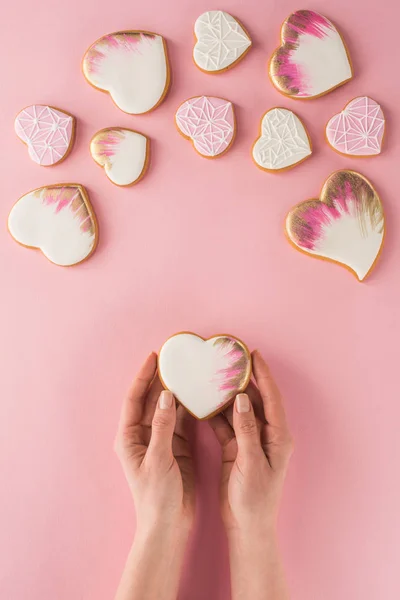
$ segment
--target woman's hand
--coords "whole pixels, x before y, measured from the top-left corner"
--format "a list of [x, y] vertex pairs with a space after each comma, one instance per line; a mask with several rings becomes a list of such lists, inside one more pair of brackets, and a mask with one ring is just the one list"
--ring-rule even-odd
[[115, 446], [135, 502], [137, 521], [136, 537], [116, 596], [117, 600], [144, 600], [158, 598], [175, 600], [188, 533], [193, 521], [195, 499], [193, 465], [189, 444], [189, 428], [192, 418], [182, 406], [177, 407], [172, 393], [164, 390], [156, 373], [157, 356], [152, 352], [142, 366], [123, 405]]
[[253, 373], [257, 385], [250, 383], [245, 394], [238, 394], [234, 404], [222, 414], [215, 416], [210, 422], [222, 449], [221, 507], [222, 515], [227, 531], [231, 557], [232, 593], [233, 600], [255, 600], [269, 598], [276, 600], [287, 599], [288, 595], [276, 543], [276, 523], [282, 490], [290, 457], [293, 449], [293, 444], [287, 423], [281, 396], [266, 364], [258, 352], [253, 352]]

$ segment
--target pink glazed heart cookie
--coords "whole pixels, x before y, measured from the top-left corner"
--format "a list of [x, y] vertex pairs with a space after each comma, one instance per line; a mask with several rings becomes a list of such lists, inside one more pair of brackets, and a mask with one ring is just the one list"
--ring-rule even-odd
[[183, 332], [170, 337], [164, 344], [159, 352], [158, 365], [159, 376], [165, 388], [170, 390], [179, 402], [184, 405], [189, 412], [198, 419], [207, 419], [221, 411], [233, 400], [237, 393], [245, 390], [251, 377], [251, 355], [244, 343], [231, 335], [222, 335], [214, 336], [206, 340], [195, 334], [188, 332]]
[[385, 118], [382, 109], [376, 101], [366, 96], [355, 98], [349, 102], [341, 112], [333, 116], [329, 121], [326, 127], [326, 134], [328, 142], [332, 148], [338, 152], [347, 156], [359, 157], [374, 156], [380, 153], [384, 136], [385, 124]]
[[39, 165], [44, 166], [52, 166], [57, 164], [64, 160], [72, 149], [75, 131], [75, 119], [72, 115], [51, 106], [43, 105], [31, 105], [20, 111], [15, 120], [15, 131], [18, 137], [27, 145], [30, 158]]
[[273, 84], [281, 93], [294, 98], [314, 98], [325, 94], [350, 80], [353, 76], [352, 68], [346, 47], [340, 34], [334, 25], [325, 17], [316, 12], [307, 10], [301, 10], [293, 13], [285, 20], [281, 32], [282, 45], [274, 53], [270, 61], [269, 72]]
[[165, 39], [160, 35], [143, 31], [121, 31], [106, 35], [93, 43], [86, 53], [83, 59], [83, 72], [88, 82], [96, 88], [109, 93], [117, 106], [123, 111], [130, 114], [143, 114], [156, 108], [163, 100], [168, 90], [170, 82], [170, 74]]
[[286, 231], [290, 242], [299, 250], [307, 254], [341, 264], [353, 272], [360, 281], [364, 280], [374, 267], [382, 248], [384, 236], [385, 223], [382, 203], [378, 195], [368, 180], [360, 174], [352, 171], [337, 171], [330, 176], [325, 183], [319, 199], [308, 200], [297, 205], [289, 213], [286, 220]]
[[95, 215], [84, 187], [78, 184], [60, 184], [43, 187], [29, 192], [20, 198], [13, 207], [8, 217], [8, 228], [13, 238], [20, 244], [29, 248], [40, 249], [47, 259], [57, 265], [64, 266], [70, 266], [75, 265], [87, 259], [95, 250], [98, 239], [98, 229]]
[[220, 156], [229, 150], [234, 140], [236, 129], [235, 117], [232, 103], [224, 99], [210, 96], [200, 96], [191, 98], [185, 101], [178, 109], [176, 113], [176, 124], [180, 133], [186, 138], [191, 140], [196, 151], [203, 156], [209, 158], [215, 158]]

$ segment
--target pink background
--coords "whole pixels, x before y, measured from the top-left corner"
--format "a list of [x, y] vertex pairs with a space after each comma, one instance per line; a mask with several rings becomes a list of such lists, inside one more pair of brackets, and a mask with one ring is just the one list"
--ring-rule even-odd
[[[398, 379], [400, 218], [399, 191], [399, 126], [396, 120], [400, 98], [397, 69], [399, 8], [393, 1], [377, 5], [370, 0], [314, 0], [311, 7], [337, 22], [348, 44], [356, 75], [354, 80], [326, 97], [310, 102], [293, 102], [275, 92], [266, 75], [266, 62], [278, 41], [280, 24], [299, 2], [263, 0], [223, 1], [216, 7], [203, 0], [149, 0], [145, 2], [70, 0], [62, 11], [53, 0], [17, 0], [2, 7], [2, 190], [0, 206], [1, 314], [0, 493], [0, 598], [7, 600], [106, 600], [112, 598], [134, 531], [133, 505], [112, 447], [122, 397], [143, 357], [177, 330], [192, 330], [204, 336], [223, 331], [231, 332], [264, 352], [284, 392], [296, 446], [281, 515], [281, 540], [290, 583], [296, 600], [370, 600], [400, 598], [398, 562], [400, 488], [398, 461]], [[327, 175], [339, 168], [358, 169], [374, 183], [383, 201], [387, 218], [387, 239], [378, 267], [363, 285], [343, 268], [298, 254], [284, 239], [284, 215], [293, 204], [318, 194]], [[80, 73], [80, 61], [88, 45], [105, 33], [130, 27], [161, 32], [167, 40], [174, 79], [167, 100], [152, 114], [135, 117], [120, 113], [108, 96], [91, 88]], [[41, 254], [18, 247], [7, 233], [6, 222], [11, 205], [25, 192], [45, 184], [73, 181], [86, 185], [99, 219], [101, 237], [97, 253], [86, 263], [68, 270], [51, 265]], [[199, 489], [198, 519], [183, 578], [181, 600], [227, 600], [230, 596], [226, 549], [216, 503], [218, 452], [207, 423], [198, 427]], [[221, 95], [236, 103], [239, 130], [233, 147], [221, 160], [203, 160], [175, 130], [174, 112], [183, 99], [199, 94]], [[304, 120], [314, 143], [315, 155], [294, 170], [276, 176], [261, 171], [252, 163], [250, 152], [263, 112], [276, 105], [294, 109]], [[63, 164], [46, 170], [33, 163], [13, 131], [14, 114], [29, 103], [47, 103], [64, 108], [78, 117], [76, 148]], [[251, 34], [255, 45], [243, 62], [225, 75], [209, 76], [192, 64], [193, 24], [199, 13], [212, 8], [226, 9], [241, 19]], [[347, 159], [333, 152], [324, 141], [324, 124], [354, 96], [369, 94], [383, 105], [388, 124], [384, 155], [371, 159]], [[136, 188], [117, 189], [88, 155], [89, 140], [96, 130], [108, 126], [127, 126], [141, 131], [153, 139], [150, 172]]]

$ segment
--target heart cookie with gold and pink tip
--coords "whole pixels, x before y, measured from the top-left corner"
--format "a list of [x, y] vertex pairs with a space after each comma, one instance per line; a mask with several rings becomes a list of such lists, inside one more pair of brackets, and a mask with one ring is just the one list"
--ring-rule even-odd
[[251, 374], [251, 355], [245, 344], [235, 337], [228, 335], [219, 335], [206, 339], [189, 332], [176, 334], [168, 339], [161, 348], [158, 359], [158, 368], [159, 376], [165, 388], [170, 390], [181, 404], [194, 416], [198, 419], [207, 419], [221, 411], [235, 398], [236, 394], [245, 390], [250, 380]]
[[325, 183], [319, 199], [311, 199], [297, 205], [289, 213], [286, 219], [286, 231], [290, 242], [299, 250], [307, 254], [341, 264], [354, 273], [361, 282], [368, 276], [375, 265], [382, 248], [384, 238], [385, 222], [382, 203], [377, 193], [369, 181], [361, 174], [351, 171], [337, 171], [330, 176]]

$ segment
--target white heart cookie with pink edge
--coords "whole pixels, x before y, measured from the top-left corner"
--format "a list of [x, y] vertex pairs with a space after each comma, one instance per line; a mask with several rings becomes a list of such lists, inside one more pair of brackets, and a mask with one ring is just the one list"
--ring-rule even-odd
[[44, 166], [52, 166], [57, 164], [66, 158], [72, 148], [74, 139], [75, 129], [75, 118], [66, 112], [47, 105], [31, 105], [21, 110], [17, 116], [14, 125], [17, 136], [27, 145], [30, 158], [39, 165]]
[[165, 39], [160, 35], [143, 31], [121, 31], [106, 35], [93, 43], [84, 56], [83, 61], [83, 72], [88, 82], [98, 89], [108, 92], [117, 106], [123, 111], [130, 114], [143, 114], [156, 108], [163, 100], [168, 90], [170, 81], [169, 67]]
[[329, 121], [326, 127], [326, 134], [328, 142], [334, 150], [345, 155], [357, 157], [372, 156], [379, 154], [381, 151], [385, 127], [385, 118], [382, 110], [379, 104], [374, 100], [366, 96], [355, 98], [349, 102], [341, 112], [333, 116]]
[[231, 335], [220, 335], [212, 337], [206, 340], [193, 333], [185, 332], [170, 337], [161, 348], [158, 359], [158, 369], [160, 378], [165, 388], [169, 389], [180, 403], [184, 405], [188, 411], [198, 419], [206, 419], [219, 412], [240, 392], [246, 389], [251, 376], [251, 355], [244, 343]]
[[305, 253], [341, 264], [353, 272], [360, 281], [364, 280], [369, 274], [374, 266], [381, 251], [384, 237], [385, 223], [382, 203], [377, 193], [369, 181], [360, 174], [352, 171], [337, 171], [326, 180], [319, 199], [308, 200], [297, 205], [289, 213], [286, 220], [286, 230], [289, 239], [295, 247]]
[[95, 250], [98, 239], [97, 221], [84, 186], [76, 184], [61, 184], [43, 187], [29, 192], [20, 198], [13, 207], [8, 217], [8, 228], [13, 238], [22, 245], [34, 249], [40, 249], [45, 256], [53, 263], [62, 266], [70, 266], [75, 265], [87, 259]]
[[93, 158], [99, 165], [103, 167], [108, 178], [115, 184], [121, 186], [127, 186], [136, 183], [143, 177], [148, 165], [148, 157], [149, 141], [147, 137], [138, 132], [129, 129], [121, 128], [106, 128], [96, 133], [92, 139], [90, 145], [90, 151]]

